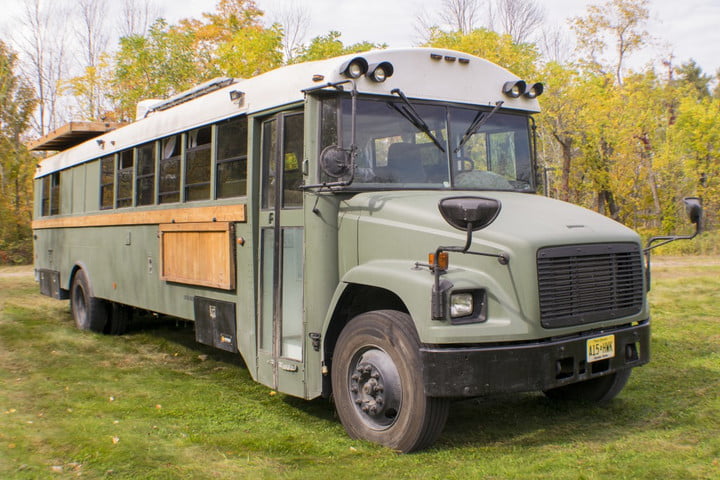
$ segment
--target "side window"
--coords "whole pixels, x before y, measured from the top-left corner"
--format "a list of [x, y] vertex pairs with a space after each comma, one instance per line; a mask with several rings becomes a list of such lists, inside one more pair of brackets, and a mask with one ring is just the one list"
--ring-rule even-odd
[[42, 178], [42, 189], [41, 212], [41, 216], [48, 216], [50, 213], [50, 184], [51, 174]]
[[303, 181], [302, 177], [301, 168], [303, 159], [304, 133], [304, 118], [303, 114], [294, 114], [285, 117], [283, 136], [283, 156], [282, 160], [283, 168], [283, 186], [282, 201], [283, 207], [302, 206], [302, 192], [299, 188]]
[[186, 135], [185, 190], [185, 201], [210, 199], [211, 148], [211, 137], [212, 127], [208, 126], [189, 131]]
[[41, 216], [55, 215], [59, 214], [60, 202], [60, 172], [56, 172], [42, 178], [42, 193]]
[[100, 209], [108, 209], [113, 208], [114, 192], [114, 180], [115, 176], [114, 155], [110, 155], [100, 159], [101, 164], [100, 197]]
[[136, 190], [136, 206], [155, 204], [155, 142], [151, 142], [137, 147], [136, 152], [137, 167]]
[[50, 207], [50, 215], [55, 215], [59, 214], [60, 206], [60, 172], [55, 173], [51, 174], [50, 187], [51, 192]]
[[248, 126], [247, 117], [238, 117], [218, 124], [217, 133], [216, 198], [228, 198], [246, 195], [247, 173], [247, 146]]
[[133, 149], [123, 151], [119, 154], [116, 183], [117, 181], [117, 189], [116, 208], [128, 207], [132, 205], [133, 179], [133, 174], [134, 156]]
[[178, 202], [180, 199], [180, 168], [181, 140], [182, 136], [178, 134], [163, 139], [161, 143], [161, 147], [159, 169], [159, 203], [165, 203]]

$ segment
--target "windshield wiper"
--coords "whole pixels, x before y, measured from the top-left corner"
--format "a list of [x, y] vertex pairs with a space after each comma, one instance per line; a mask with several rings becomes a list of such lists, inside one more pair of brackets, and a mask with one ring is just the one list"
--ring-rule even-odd
[[401, 109], [393, 103], [388, 103], [393, 108], [411, 123], [419, 130], [427, 135], [444, 154], [446, 150], [439, 141], [433, 134], [427, 124], [418, 113], [402, 91], [398, 88], [391, 90], [391, 94], [397, 94], [406, 106]]
[[502, 101], [498, 101], [493, 109], [488, 113], [481, 111], [477, 114], [465, 132], [459, 144], [453, 153], [457, 153], [471, 137], [473, 135], [479, 131], [496, 112], [500, 108], [504, 102]]

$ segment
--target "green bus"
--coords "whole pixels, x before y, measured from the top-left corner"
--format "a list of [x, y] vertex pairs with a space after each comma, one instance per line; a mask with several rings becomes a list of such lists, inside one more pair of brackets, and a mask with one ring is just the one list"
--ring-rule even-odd
[[[62, 129], [35, 143], [35, 148], [57, 150], [37, 167], [33, 226], [36, 274], [42, 294], [69, 301], [77, 328], [111, 334], [123, 334], [137, 309], [194, 321], [196, 341], [241, 354], [253, 379], [277, 391], [307, 399], [331, 397], [348, 435], [407, 452], [430, 446], [442, 431], [451, 400], [502, 392], [544, 391], [549, 398], [607, 402], [621, 391], [633, 368], [649, 362], [650, 315], [647, 304], [649, 270], [638, 234], [598, 213], [538, 195], [534, 120], [544, 85], [525, 81], [489, 61], [456, 51], [420, 48], [375, 51], [284, 67], [249, 79], [216, 79], [166, 100], [142, 102], [137, 120], [124, 126], [80, 124]], [[700, 201], [688, 200], [692, 220], [700, 227]]]

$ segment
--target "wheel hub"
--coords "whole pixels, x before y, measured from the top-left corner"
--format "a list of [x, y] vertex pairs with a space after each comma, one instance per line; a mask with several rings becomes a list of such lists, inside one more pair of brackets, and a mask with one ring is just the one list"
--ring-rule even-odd
[[365, 423], [374, 428], [387, 428], [394, 422], [400, 407], [402, 396], [402, 390], [397, 369], [389, 355], [384, 351], [377, 349], [370, 349], [358, 356], [350, 373], [349, 387], [351, 396], [362, 419]]

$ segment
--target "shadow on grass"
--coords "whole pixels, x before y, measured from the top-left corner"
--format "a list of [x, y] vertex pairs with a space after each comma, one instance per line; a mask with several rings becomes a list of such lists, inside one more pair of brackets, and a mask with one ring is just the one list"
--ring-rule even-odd
[[[558, 446], [579, 442], [612, 442], [640, 431], [661, 429], [684, 422], [683, 414], [696, 406], [686, 395], [676, 399], [676, 387], [651, 385], [667, 377], [668, 372], [649, 366], [634, 372], [628, 388], [616, 399], [604, 407], [580, 403], [551, 401], [540, 393], [511, 394], [490, 396], [453, 402], [446, 426], [434, 448], [442, 450], [493, 445], [503, 445], [511, 447]], [[248, 368], [240, 355], [200, 344], [195, 341], [194, 323], [165, 316], [137, 316], [130, 326], [127, 336], [146, 334], [163, 340], [233, 368]], [[321, 398], [309, 401], [282, 394], [282, 403], [295, 411], [321, 421], [339, 423], [332, 401]], [[713, 373], [708, 371], [702, 374], [698, 371], [684, 381], [687, 388], [708, 386], [693, 379], [707, 378]], [[646, 395], [651, 389], [655, 395]], [[673, 349], [683, 349], [678, 344]]]

